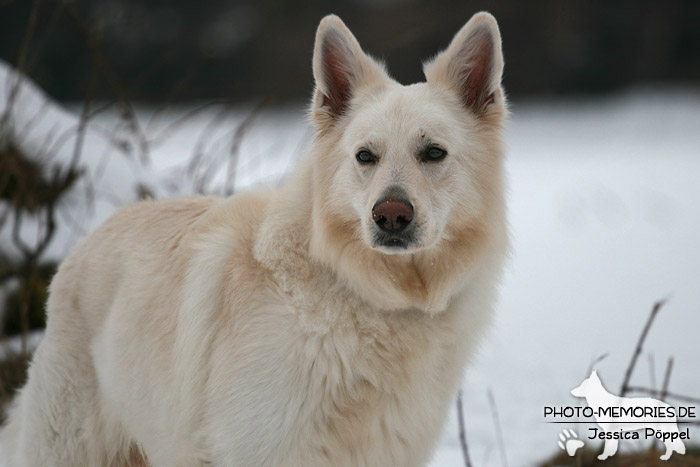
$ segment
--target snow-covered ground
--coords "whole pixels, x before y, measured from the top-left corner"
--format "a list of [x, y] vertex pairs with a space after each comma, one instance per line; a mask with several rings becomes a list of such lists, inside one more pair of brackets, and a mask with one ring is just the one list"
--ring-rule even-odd
[[[568, 391], [581, 382], [595, 357], [608, 354], [596, 367], [609, 390], [617, 392], [638, 337], [654, 301], [669, 298], [649, 335], [631, 382], [635, 385], [659, 387], [668, 356], [675, 357], [669, 390], [700, 398], [699, 343], [700, 310], [700, 91], [640, 89], [608, 98], [546, 102], [515, 102], [506, 136], [508, 144], [509, 202], [514, 252], [503, 283], [496, 324], [464, 382], [466, 432], [474, 466], [502, 466], [498, 437], [502, 435], [508, 466], [531, 465], [557, 451], [557, 433], [564, 427], [576, 428], [585, 437], [589, 426], [548, 424], [543, 417], [544, 406], [580, 404]], [[227, 177], [235, 176], [237, 190], [262, 183], [275, 184], [292, 167], [310, 138], [302, 107], [255, 112], [251, 109], [208, 107], [191, 115], [196, 104], [159, 111], [137, 108], [139, 132], [135, 132], [114, 112], [100, 113], [87, 127], [81, 162], [93, 183], [76, 187], [62, 207], [87, 230], [106, 218], [117, 206], [134, 199], [138, 183], [160, 197], [194, 192], [201, 183], [210, 190], [227, 190]], [[46, 140], [77, 126], [80, 105], [70, 106], [67, 112], [52, 104], [40, 105], [41, 95], [29, 90], [24, 104], [16, 104], [14, 138], [28, 151], [51, 154], [46, 163], [64, 164], [72, 154], [75, 138], [69, 136], [56, 151], [45, 151]], [[432, 466], [463, 466], [454, 413]], [[59, 259], [75, 241], [76, 229], [65, 227], [47, 253]], [[238, 125], [252, 115], [236, 149], [240, 159], [234, 168], [227, 164]], [[501, 428], [497, 434], [487, 392], [492, 391]], [[8, 80], [0, 76], [0, 114]], [[193, 154], [203, 154], [197, 167], [187, 166]], [[691, 438], [700, 440], [700, 430], [691, 428]], [[96, 200], [89, 206], [83, 201], [88, 193]]]

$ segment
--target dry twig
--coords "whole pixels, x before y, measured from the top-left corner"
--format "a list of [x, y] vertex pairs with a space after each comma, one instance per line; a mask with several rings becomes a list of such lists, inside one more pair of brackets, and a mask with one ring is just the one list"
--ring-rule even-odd
[[492, 391], [489, 387], [488, 393], [488, 397], [493, 417], [494, 425], [497, 437], [498, 445], [501, 459], [501, 463], [503, 467], [507, 467], [508, 466], [504, 440], [502, 429], [499, 418], [496, 405], [495, 399]]
[[654, 304], [648, 319], [641, 334], [629, 365], [626, 371], [620, 392], [620, 397], [624, 397], [629, 389], [629, 382], [637, 360], [641, 352], [645, 340], [649, 330], [660, 308], [665, 304], [665, 300], [660, 300]]
[[469, 456], [468, 447], [466, 439], [466, 435], [464, 419], [463, 408], [463, 392], [460, 388], [457, 399], [457, 415], [459, 430], [459, 438], [465, 464], [465, 467], [473, 467]]

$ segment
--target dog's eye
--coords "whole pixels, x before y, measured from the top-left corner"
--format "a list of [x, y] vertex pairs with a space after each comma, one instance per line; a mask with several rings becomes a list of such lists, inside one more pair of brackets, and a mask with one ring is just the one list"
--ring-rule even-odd
[[423, 155], [423, 160], [427, 162], [436, 162], [440, 161], [446, 157], [447, 153], [446, 151], [438, 147], [434, 146], [429, 146], [425, 151]]
[[356, 155], [356, 160], [362, 164], [370, 164], [376, 162], [376, 156], [367, 150], [360, 150]]

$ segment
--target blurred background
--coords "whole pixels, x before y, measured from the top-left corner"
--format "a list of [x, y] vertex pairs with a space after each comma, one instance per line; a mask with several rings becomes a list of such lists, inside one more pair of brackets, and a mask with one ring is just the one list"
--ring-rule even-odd
[[312, 88], [310, 61], [315, 29], [321, 17], [330, 12], [340, 15], [370, 53], [386, 61], [394, 77], [404, 84], [423, 80], [420, 61], [434, 55], [475, 11], [488, 10], [499, 19], [507, 65], [505, 84], [512, 98], [609, 93], [632, 86], [663, 83], [696, 84], [700, 79], [700, 1], [575, 1], [565, 2], [500, 0], [491, 2], [461, 1], [362, 0], [297, 2], [280, 0], [246, 1], [205, 0], [198, 2], [185, 1], [79, 0], [69, 1], [4, 1], [0, 18], [0, 58], [17, 65], [21, 42], [30, 41], [28, 70], [35, 81], [54, 98], [62, 101], [84, 99], [92, 66], [100, 68], [100, 77], [95, 84], [94, 98], [113, 99], [122, 86], [130, 98], [157, 104], [167, 99], [235, 99], [274, 98], [276, 103], [307, 98]]
[[[676, 395], [675, 404], [700, 405], [700, 340], [696, 339], [700, 320], [700, 82], [700, 1], [455, 1], [367, 0], [294, 2], [286, 0], [240, 1], [0, 0], [0, 412], [23, 380], [27, 361], [42, 335], [47, 286], [57, 266], [77, 241], [122, 205], [141, 199], [200, 193], [227, 195], [252, 187], [278, 184], [300, 158], [313, 133], [304, 116], [313, 87], [311, 60], [316, 25], [325, 14], [339, 14], [368, 53], [385, 61], [392, 76], [404, 84], [423, 80], [421, 63], [442, 49], [475, 11], [488, 10], [499, 20], [506, 64], [504, 82], [512, 113], [507, 132], [510, 218], [514, 245], [495, 325], [464, 382], [466, 436], [472, 465], [527, 465], [574, 462], [565, 456], [553, 461], [561, 425], [545, 423], [543, 406], [580, 404], [568, 393], [595, 366], [609, 390], [617, 393], [652, 304], [665, 299], [627, 384], [639, 395]], [[465, 465], [454, 412], [433, 466]], [[652, 442], [626, 443], [620, 448], [629, 455], [647, 454]], [[687, 420], [693, 438], [700, 435], [696, 420]], [[573, 425], [583, 437], [586, 425]], [[591, 451], [601, 447], [586, 440]]]

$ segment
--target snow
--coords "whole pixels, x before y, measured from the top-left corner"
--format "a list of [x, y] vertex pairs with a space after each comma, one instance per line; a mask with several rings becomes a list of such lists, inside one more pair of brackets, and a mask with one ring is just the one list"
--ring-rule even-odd
[[[21, 336], [17, 335], [16, 336], [6, 337], [0, 346], [0, 359], [4, 358], [8, 355], [16, 355], [22, 352], [22, 341]], [[38, 346], [42, 339], [44, 334], [42, 330], [35, 330], [28, 333], [26, 343], [26, 347], [29, 352], [33, 352]]]
[[[57, 259], [63, 258], [77, 235], [81, 235], [103, 219], [118, 206], [136, 199], [134, 184], [150, 184], [149, 173], [145, 172], [129, 148], [136, 147], [135, 139], [122, 121], [106, 129], [96, 122], [88, 124], [84, 132], [80, 130], [80, 110], [75, 114], [52, 102], [30, 80], [20, 79], [15, 100], [11, 98], [17, 79], [16, 75], [10, 67], [0, 61], [0, 116], [9, 112], [8, 125], [0, 125], [0, 145], [13, 144], [42, 167], [45, 179], [50, 179], [56, 171], [64, 173], [70, 168], [75, 155], [76, 167], [85, 173], [74, 186], [69, 195], [58, 203], [57, 216], [59, 220], [56, 237], [44, 258]], [[33, 240], [37, 238], [41, 225], [39, 219], [29, 217], [28, 221], [22, 223], [21, 238]], [[11, 215], [0, 234], [4, 252], [15, 258], [19, 255], [9, 237], [9, 227], [14, 223]], [[0, 200], [0, 215], [7, 209], [6, 203]], [[83, 151], [77, 150], [81, 143]]]
[[[84, 235], [105, 220], [118, 207], [139, 199], [139, 188], [144, 187], [156, 198], [179, 196], [203, 192], [221, 194], [230, 192], [229, 175], [234, 175], [236, 189], [241, 190], [263, 183], [277, 184], [289, 170], [296, 156], [301, 153], [310, 133], [303, 119], [304, 108], [259, 112], [254, 108], [200, 103], [166, 109], [135, 108], [136, 120], [128, 118], [129, 108], [97, 102], [91, 103], [84, 131], [80, 131], [82, 104], [69, 105], [67, 109], [53, 102], [29, 79], [22, 79], [14, 102], [10, 98], [17, 76], [9, 66], [0, 60], [0, 119], [12, 101], [10, 124], [0, 128], [0, 146], [10, 141], [41, 165], [48, 179], [57, 169], [67, 171], [77, 152], [76, 167], [84, 173], [66, 198], [59, 203], [57, 232], [44, 257], [48, 259], [62, 259], [78, 237]], [[36, 239], [41, 226], [38, 219], [30, 219], [21, 226], [22, 238]], [[1, 230], [0, 239], [13, 257], [19, 256], [9, 239], [12, 216]], [[236, 129], [245, 124], [242, 137], [237, 138]], [[0, 215], [8, 207], [0, 199]], [[235, 155], [231, 155], [234, 141], [239, 141]], [[238, 161], [230, 168], [231, 160]], [[192, 166], [192, 158], [199, 162]]]
[[[700, 93], [685, 89], [638, 89], [607, 98], [558, 101], [515, 102], [507, 132], [510, 218], [514, 250], [503, 282], [496, 323], [464, 381], [466, 431], [472, 461], [479, 466], [502, 465], [497, 436], [503, 437], [508, 465], [532, 465], [556, 452], [558, 431], [573, 427], [587, 443], [587, 425], [546, 424], [542, 413], [545, 405], [577, 405], [582, 403], [568, 393], [586, 377], [593, 359], [608, 354], [596, 367], [608, 390], [617, 392], [641, 329], [655, 300], [668, 298], [648, 336], [631, 382], [637, 386], [659, 386], [669, 356], [675, 359], [669, 390], [700, 398], [700, 374], [697, 370], [700, 342], [696, 337], [699, 318], [700, 240]], [[252, 107], [201, 106], [193, 104], [161, 110], [137, 108], [136, 113], [143, 138], [133, 133], [117, 111], [102, 112], [88, 123], [80, 164], [88, 171], [92, 186], [77, 186], [63, 207], [89, 231], [120, 205], [136, 199], [136, 185], [143, 184], [158, 197], [206, 191], [226, 192], [228, 175], [234, 175], [238, 190], [264, 183], [274, 185], [292, 168], [310, 137], [302, 107], [257, 111]], [[66, 110], [45, 99], [39, 90], [30, 87], [15, 109], [13, 136], [28, 154], [52, 154], [47, 164], [66, 164], [73, 152], [74, 135], [54, 152], [44, 151], [46, 138], [77, 127], [81, 106], [75, 105]], [[463, 466], [454, 412], [431, 466]], [[51, 257], [62, 258], [75, 241], [76, 231], [65, 227], [46, 253]], [[238, 125], [249, 120], [249, 128], [239, 139], [237, 164], [230, 168], [231, 150]], [[0, 65], [0, 113], [4, 104], [8, 71]], [[192, 154], [203, 154], [202, 162], [212, 161], [210, 178], [206, 162], [189, 171]], [[493, 393], [501, 429], [498, 435], [487, 393]], [[90, 208], [80, 201], [90, 189], [96, 201]], [[621, 443], [621, 449], [644, 447], [628, 441]], [[700, 431], [693, 426], [690, 439], [698, 439]]]
[[[472, 461], [479, 466], [500, 465], [500, 454], [487, 392], [491, 388], [495, 398], [509, 465], [531, 465], [555, 452], [558, 432], [565, 427], [577, 429], [579, 436], [586, 436], [589, 425], [561, 425], [544, 423], [543, 406], [580, 404], [569, 392], [584, 379], [594, 358], [609, 353], [596, 367], [609, 391], [617, 393], [641, 330], [655, 301], [668, 298], [649, 334], [632, 379], [635, 386], [650, 386], [649, 358], [654, 360], [656, 387], [660, 386], [668, 356], [674, 357], [670, 391], [700, 397], [700, 373], [696, 370], [700, 349], [697, 333], [700, 299], [697, 288], [700, 277], [700, 186], [698, 182], [700, 174], [700, 93], [639, 91], [593, 102], [528, 103], [514, 106], [508, 132], [510, 187], [509, 205], [514, 251], [502, 288], [497, 322], [475, 365], [469, 369], [464, 383], [466, 430]], [[454, 415], [432, 466], [463, 466]], [[691, 440], [698, 440], [700, 430], [691, 426]]]

